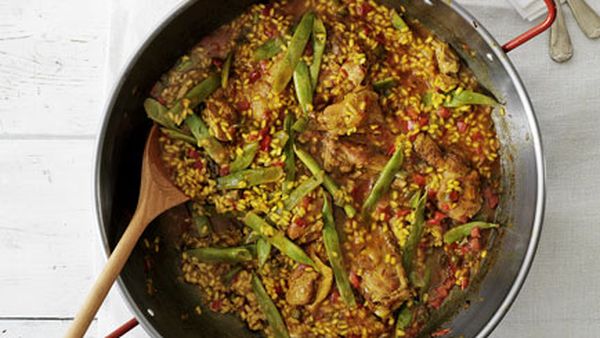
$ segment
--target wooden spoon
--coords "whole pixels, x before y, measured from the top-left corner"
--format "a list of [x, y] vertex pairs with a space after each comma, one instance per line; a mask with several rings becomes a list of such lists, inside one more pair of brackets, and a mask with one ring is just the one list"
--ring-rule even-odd
[[158, 140], [160, 133], [155, 124], [151, 130], [145, 145], [142, 166], [140, 191], [136, 210], [126, 230], [119, 241], [76, 316], [65, 336], [69, 338], [78, 338], [83, 337], [99, 308], [129, 257], [140, 237], [150, 222], [163, 212], [187, 201], [189, 198], [172, 183], [162, 163], [161, 152]]

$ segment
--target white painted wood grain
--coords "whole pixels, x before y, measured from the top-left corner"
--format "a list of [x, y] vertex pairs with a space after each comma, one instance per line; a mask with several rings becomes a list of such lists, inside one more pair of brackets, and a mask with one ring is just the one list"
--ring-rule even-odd
[[94, 270], [95, 254], [99, 250], [92, 207], [92, 166], [93, 140], [0, 140], [0, 313], [0, 317], [71, 317], [91, 282]]
[[[65, 320], [0, 320], [0, 338], [23, 338], [52, 337], [61, 337], [71, 321]], [[94, 338], [102, 336], [97, 334], [96, 333], [96, 322], [94, 321], [91, 325], [91, 329], [85, 337], [88, 338]]]
[[74, 0], [26, 0], [20, 1], [0, 0], [0, 138], [9, 138], [13, 135], [92, 135], [96, 132], [104, 99], [104, 67], [108, 21], [108, 1]]

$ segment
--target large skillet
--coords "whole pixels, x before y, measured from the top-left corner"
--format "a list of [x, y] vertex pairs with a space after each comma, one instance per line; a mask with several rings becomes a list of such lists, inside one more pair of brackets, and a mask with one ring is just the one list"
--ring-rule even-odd
[[[385, 4], [392, 6], [405, 5], [409, 17], [417, 19], [455, 48], [469, 65], [483, 85], [505, 103], [507, 115], [501, 118], [496, 112], [496, 129], [502, 145], [501, 159], [505, 194], [498, 212], [498, 221], [509, 225], [502, 236], [497, 257], [476, 292], [472, 293], [469, 307], [454, 317], [447, 325], [455, 332], [467, 337], [488, 335], [504, 316], [523, 284], [534, 256], [541, 229], [544, 205], [544, 165], [539, 131], [531, 103], [520, 79], [506, 53], [548, 27], [554, 19], [555, 9], [552, 0], [544, 0], [550, 9], [547, 20], [529, 32], [501, 47], [481, 24], [455, 2], [448, 3], [437, 0], [383, 0]], [[142, 150], [150, 125], [143, 110], [143, 102], [156, 80], [183, 54], [204, 35], [234, 18], [254, 1], [248, 0], [231, 0], [209, 1], [197, 0], [183, 4], [148, 38], [131, 61], [114, 90], [108, 106], [98, 145], [95, 179], [96, 204], [103, 244], [107, 255], [111, 252], [129, 221], [136, 204], [139, 184]], [[146, 331], [153, 337], [234, 337], [253, 336], [241, 323], [233, 318], [204, 311], [202, 316], [195, 315], [193, 309], [199, 302], [198, 290], [181, 281], [178, 261], [177, 242], [182, 229], [179, 220], [185, 211], [176, 209], [159, 218], [149, 227], [144, 236], [152, 240], [157, 236], [161, 237], [160, 251], [153, 254], [140, 242], [120, 275], [119, 285], [133, 312]], [[155, 294], [148, 295], [147, 277], [151, 277]]]

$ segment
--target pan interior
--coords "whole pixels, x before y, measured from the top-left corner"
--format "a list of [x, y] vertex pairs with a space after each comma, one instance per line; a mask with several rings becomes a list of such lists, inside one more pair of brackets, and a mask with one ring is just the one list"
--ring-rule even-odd
[[[515, 295], [514, 283], [520, 284], [536, 243], [540, 225], [542, 203], [540, 199], [543, 177], [538, 131], [528, 98], [512, 66], [495, 41], [456, 4], [449, 5], [441, 1], [386, 1], [381, 2], [394, 7], [404, 5], [410, 17], [417, 19], [450, 44], [459, 52], [484, 86], [506, 104], [506, 115], [496, 112], [496, 129], [502, 145], [503, 195], [498, 215], [499, 221], [509, 225], [504, 232], [495, 261], [476, 293], [469, 295], [470, 306], [452, 319], [448, 326], [456, 333], [469, 337], [489, 332], [503, 315]], [[114, 93], [108, 109], [99, 143], [96, 171], [96, 194], [98, 213], [105, 249], [110, 253], [123, 232], [134, 211], [139, 187], [139, 175], [144, 142], [150, 126], [143, 109], [143, 102], [155, 81], [202, 36], [234, 18], [253, 2], [249, 0], [198, 1], [186, 3], [158, 28], [142, 47], [129, 65]], [[158, 218], [143, 235], [150, 245], [140, 241], [123, 271], [119, 283], [137, 318], [151, 336], [204, 337], [246, 337], [259, 336], [245, 329], [243, 324], [232, 316], [215, 314], [204, 308], [200, 317], [195, 309], [200, 302], [198, 289], [183, 282], [180, 271], [178, 246], [184, 218], [186, 214], [185, 208], [179, 207]], [[154, 244], [155, 238], [160, 238], [157, 251]]]

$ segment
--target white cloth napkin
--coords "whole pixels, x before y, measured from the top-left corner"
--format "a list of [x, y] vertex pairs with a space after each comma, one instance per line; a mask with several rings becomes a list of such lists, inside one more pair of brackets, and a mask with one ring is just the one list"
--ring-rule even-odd
[[[547, 12], [547, 6], [543, 0], [508, 0], [522, 17], [530, 21], [533, 21]], [[564, 4], [565, 0], [562, 0], [560, 2]]]

